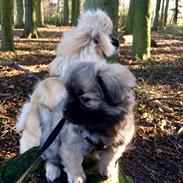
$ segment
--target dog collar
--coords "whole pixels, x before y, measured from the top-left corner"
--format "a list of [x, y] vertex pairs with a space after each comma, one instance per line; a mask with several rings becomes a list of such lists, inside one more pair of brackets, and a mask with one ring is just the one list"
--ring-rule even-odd
[[102, 140], [100, 139], [101, 140], [97, 143], [93, 141], [91, 141], [93, 140], [88, 137], [85, 137], [85, 140], [90, 144], [95, 147], [96, 150], [100, 151], [105, 149], [106, 148], [107, 148], [106, 144], [105, 146]]
[[99, 139], [95, 141], [91, 138], [88, 132], [89, 131], [82, 130], [84, 131], [79, 132], [81, 133], [81, 135], [86, 142], [91, 145], [97, 150], [100, 151], [105, 149], [109, 146], [107, 145], [105, 145], [103, 141], [100, 139]]

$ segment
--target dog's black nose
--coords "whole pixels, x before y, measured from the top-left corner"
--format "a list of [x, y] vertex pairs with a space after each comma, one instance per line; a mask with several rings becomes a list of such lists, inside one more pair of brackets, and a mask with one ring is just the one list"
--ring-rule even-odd
[[112, 35], [110, 35], [111, 42], [113, 46], [114, 46], [117, 51], [119, 47], [119, 41]]

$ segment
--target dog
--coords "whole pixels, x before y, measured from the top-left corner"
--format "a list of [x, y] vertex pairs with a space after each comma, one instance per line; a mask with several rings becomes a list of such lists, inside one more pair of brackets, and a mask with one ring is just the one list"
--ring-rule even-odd
[[73, 67], [65, 77], [65, 82], [66, 94], [57, 106], [51, 111], [47, 106], [41, 105], [38, 113], [42, 131], [41, 144], [43, 144], [45, 140], [63, 116], [66, 120], [65, 123], [59, 134], [53, 143], [45, 152], [41, 157], [46, 161], [45, 168], [48, 181], [53, 181], [60, 176], [61, 172], [59, 168], [60, 162], [64, 166], [64, 170], [67, 174], [69, 183], [83, 183], [86, 178], [82, 165], [84, 158], [88, 156], [97, 149], [100, 149], [99, 172], [102, 176], [110, 177], [115, 168], [116, 161], [119, 159], [134, 136], [135, 130], [134, 112], [133, 111], [135, 103], [134, 89], [136, 82], [134, 75], [125, 67], [119, 64], [96, 63], [92, 62], [87, 62], [83, 63], [79, 63]]
[[65, 90], [63, 86], [63, 80], [65, 75], [73, 64], [80, 62], [86, 62], [90, 61], [99, 62], [106, 62], [105, 57], [110, 56], [116, 52], [119, 46], [119, 42], [116, 38], [112, 36], [112, 30], [113, 26], [111, 20], [106, 13], [100, 10], [92, 11], [88, 10], [80, 15], [78, 22], [78, 26], [68, 32], [64, 33], [63, 40], [59, 43], [57, 51], [57, 56], [49, 65], [49, 73], [50, 77], [45, 79], [36, 86], [31, 97], [30, 96], [30, 101], [23, 106], [16, 124], [16, 128], [20, 131], [22, 131], [20, 142], [20, 153], [23, 153], [32, 147], [40, 145], [40, 138], [41, 134], [40, 125], [37, 113], [40, 105], [45, 105], [52, 109], [56, 106], [65, 94]]
[[21, 110], [20, 115], [18, 119], [16, 124], [16, 128], [20, 131], [22, 131], [22, 134], [20, 140], [20, 147], [19, 149], [21, 154], [35, 146], [39, 146], [40, 144], [40, 135], [41, 137], [40, 123], [37, 115], [39, 107], [43, 104], [50, 108], [54, 108], [63, 97], [65, 93], [65, 89], [63, 85], [63, 81], [55, 77], [50, 77], [37, 84], [29, 102], [25, 103]]
[[108, 57], [114, 54], [118, 50], [119, 46], [119, 42], [112, 34], [113, 25], [111, 20], [106, 13], [98, 9], [99, 10], [93, 11], [89, 10], [82, 14], [81, 15], [78, 20], [78, 26], [72, 30], [64, 34], [62, 42], [58, 45], [57, 52], [57, 56], [49, 65], [49, 72], [50, 76], [58, 76], [63, 78], [70, 67], [77, 61], [81, 62], [92, 61], [98, 62], [105, 61], [105, 57]]

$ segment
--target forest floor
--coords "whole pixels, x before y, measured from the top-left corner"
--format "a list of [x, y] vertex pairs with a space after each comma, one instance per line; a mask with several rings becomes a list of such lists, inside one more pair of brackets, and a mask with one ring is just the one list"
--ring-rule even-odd
[[[130, 69], [136, 76], [138, 85], [136, 90], [137, 96], [136, 119], [136, 135], [132, 144], [121, 159], [121, 169], [123, 173], [131, 177], [137, 183], [148, 183], [152, 182], [163, 183], [175, 183], [182, 182], [183, 172], [183, 37], [174, 37], [167, 34], [153, 33], [152, 37], [157, 41], [159, 47], [151, 49], [152, 58], [149, 61], [135, 60], [130, 57], [131, 46], [122, 45], [119, 54], [119, 61], [121, 64], [128, 65]], [[31, 94], [37, 80], [28, 75], [25, 75], [23, 71], [16, 70], [13, 63], [16, 62], [28, 70], [33, 72], [42, 78], [47, 77], [47, 66], [55, 57], [55, 52], [56, 46], [61, 37], [63, 32], [68, 30], [69, 27], [48, 27], [39, 29], [42, 35], [40, 39], [21, 39], [22, 30], [18, 29], [15, 30], [15, 52], [0, 52], [0, 143], [0, 165], [3, 157], [8, 158], [15, 156], [18, 152], [18, 141], [20, 137], [14, 126], [22, 106], [28, 99], [29, 94]], [[161, 100], [165, 97], [167, 99]]]

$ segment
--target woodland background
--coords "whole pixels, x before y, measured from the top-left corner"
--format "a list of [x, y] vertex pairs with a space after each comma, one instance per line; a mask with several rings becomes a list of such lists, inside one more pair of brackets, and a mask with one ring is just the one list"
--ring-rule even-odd
[[54, 59], [56, 54], [55, 50], [58, 43], [62, 38], [63, 32], [67, 31], [77, 24], [77, 19], [80, 12], [86, 9], [100, 8], [105, 10], [113, 20], [114, 26], [114, 33], [119, 39], [121, 44], [118, 55], [111, 61], [127, 65], [137, 78], [138, 85], [136, 89], [137, 106], [135, 111], [136, 115], [136, 135], [132, 144], [120, 160], [120, 170], [134, 182], [140, 183], [149, 182], [177, 183], [182, 182], [183, 174], [183, 0], [177, 0], [104, 0], [0, 0], [0, 14], [1, 18], [0, 41], [1, 45], [0, 56], [0, 160], [0, 166], [8, 159], [18, 154], [18, 142], [20, 135], [15, 128], [15, 123], [23, 104], [29, 100], [29, 94], [31, 94], [38, 79], [39, 78], [44, 79], [47, 75], [47, 65]]

